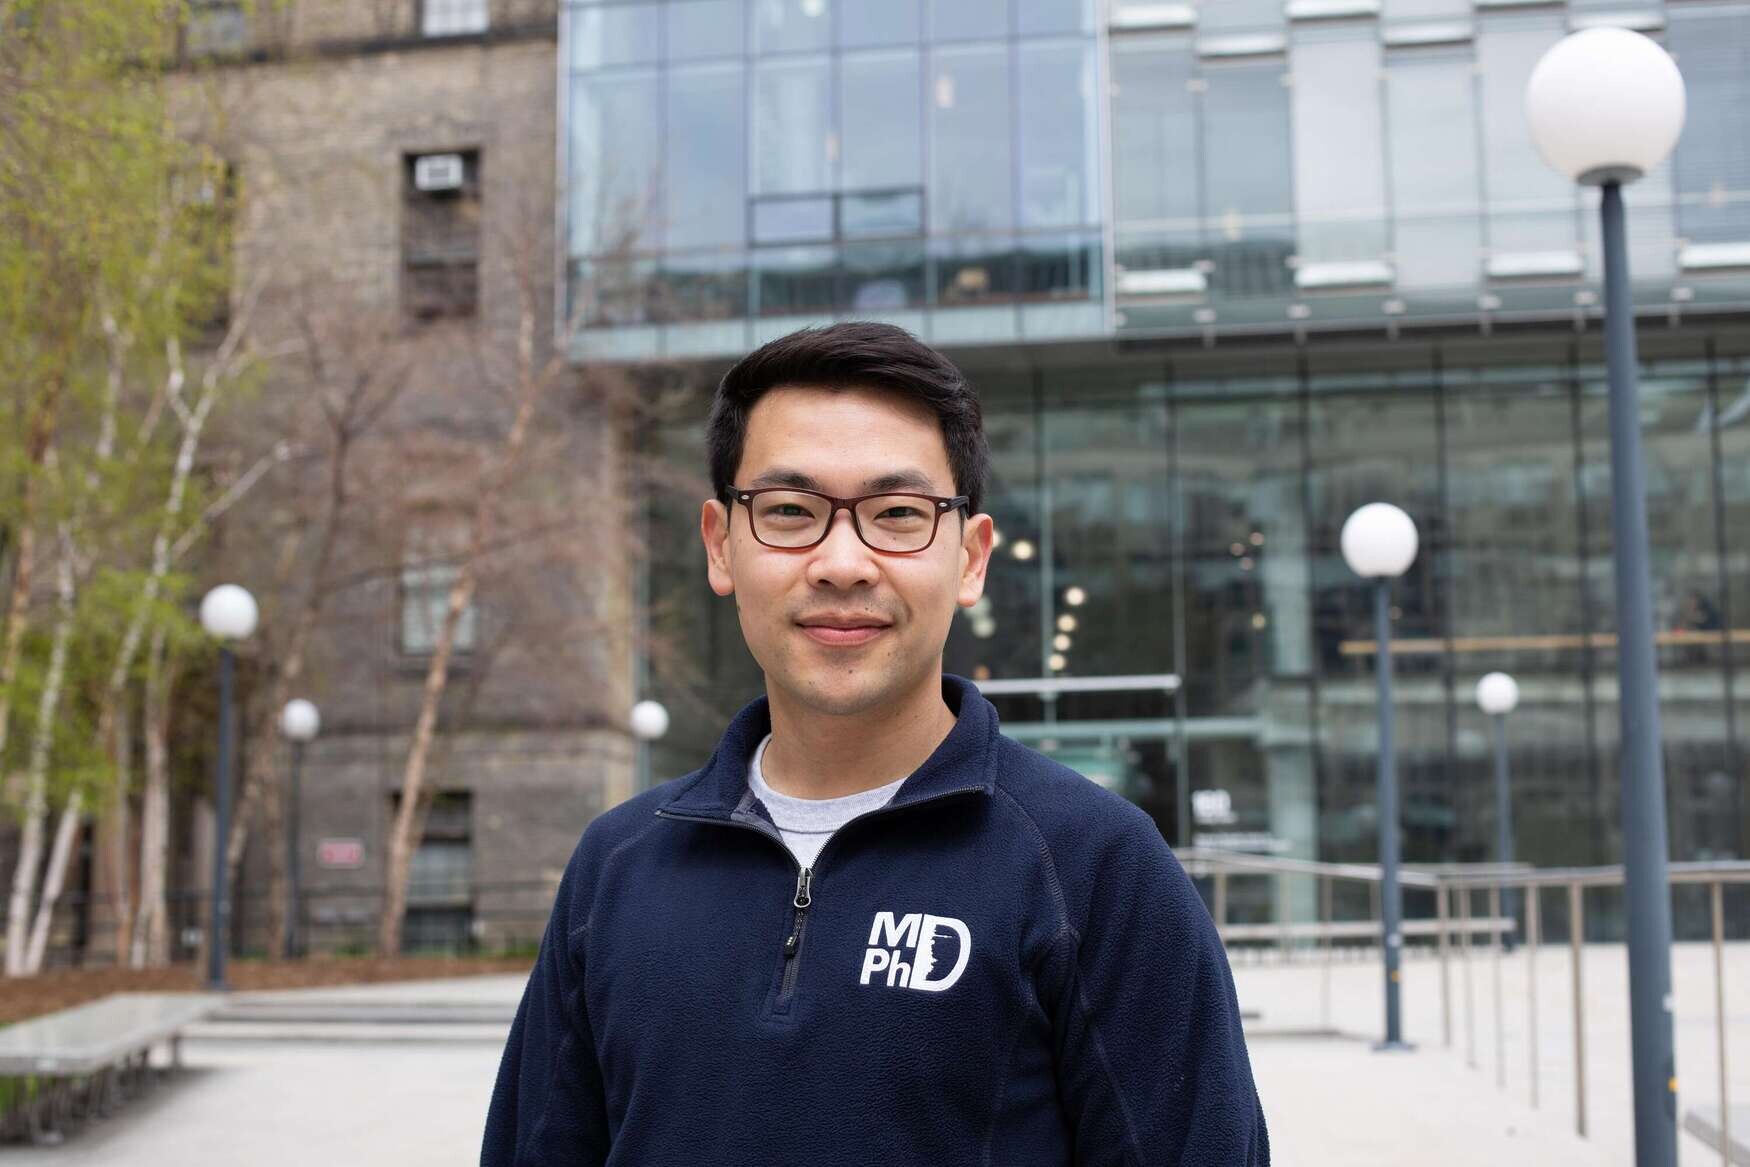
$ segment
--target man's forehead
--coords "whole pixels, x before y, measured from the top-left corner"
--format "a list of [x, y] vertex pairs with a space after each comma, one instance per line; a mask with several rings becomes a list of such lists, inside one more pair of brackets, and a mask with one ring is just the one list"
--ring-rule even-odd
[[[828, 492], [873, 493], [888, 491], [913, 491], [934, 494], [952, 493], [954, 478], [937, 418], [927, 404], [880, 387], [787, 385], [766, 392], [751, 410], [737, 485], [744, 487], [785, 486]], [[807, 416], [834, 412], [834, 406], [871, 406], [890, 412], [892, 428], [866, 417], [834, 421]]]

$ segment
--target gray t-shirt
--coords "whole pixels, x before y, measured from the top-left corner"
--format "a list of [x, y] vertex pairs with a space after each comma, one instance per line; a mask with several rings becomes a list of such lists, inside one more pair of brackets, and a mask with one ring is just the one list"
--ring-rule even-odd
[[823, 799], [800, 798], [773, 791], [765, 781], [761, 766], [764, 751], [772, 738], [769, 732], [756, 747], [749, 765], [748, 784], [754, 794], [765, 806], [799, 864], [807, 869], [812, 867], [825, 843], [837, 829], [855, 817], [882, 807], [891, 800], [906, 779], [901, 778], [882, 786], [842, 797]]

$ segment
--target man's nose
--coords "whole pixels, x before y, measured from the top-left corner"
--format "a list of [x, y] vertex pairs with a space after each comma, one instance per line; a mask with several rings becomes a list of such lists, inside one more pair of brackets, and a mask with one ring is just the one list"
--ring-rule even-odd
[[809, 579], [814, 583], [846, 588], [873, 583], [878, 573], [873, 553], [857, 534], [852, 513], [846, 508], [835, 513], [832, 517], [826, 537], [816, 548], [809, 566]]

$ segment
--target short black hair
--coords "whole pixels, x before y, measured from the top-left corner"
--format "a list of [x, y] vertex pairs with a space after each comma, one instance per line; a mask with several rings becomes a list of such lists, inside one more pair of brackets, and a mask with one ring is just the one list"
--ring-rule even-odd
[[763, 345], [740, 360], [724, 376], [716, 389], [707, 425], [707, 446], [714, 497], [726, 503], [744, 450], [749, 415], [760, 397], [774, 388], [802, 385], [838, 389], [870, 388], [890, 391], [930, 406], [938, 419], [957, 494], [969, 496], [967, 515], [980, 513], [990, 459], [977, 392], [952, 362], [902, 328], [888, 324], [856, 321], [798, 330]]

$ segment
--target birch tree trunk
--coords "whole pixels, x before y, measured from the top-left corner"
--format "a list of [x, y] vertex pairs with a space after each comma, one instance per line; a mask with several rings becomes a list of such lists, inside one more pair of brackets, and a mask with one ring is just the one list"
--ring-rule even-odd
[[[52, 632], [49, 662], [38, 707], [26, 777], [26, 811], [7, 916], [6, 975], [13, 977], [27, 975], [26, 929], [34, 896], [48, 808], [47, 778], [55, 721], [73, 626], [75, 593], [72, 537], [63, 525], [56, 562], [56, 623]], [[57, 874], [52, 861], [48, 880], [54, 880]]]
[[167, 736], [170, 682], [165, 630], [162, 625], [155, 628], [148, 652], [142, 719], [144, 724], [145, 782], [142, 798], [142, 833], [140, 853], [139, 909], [135, 916], [129, 956], [130, 967], [159, 967], [168, 963], [166, 890], [168, 854], [169, 795]]
[[55, 906], [61, 893], [82, 809], [82, 792], [74, 790], [62, 811], [39, 906], [29, 943], [24, 975], [35, 975], [41, 971]]
[[[111, 864], [114, 874], [115, 911], [113, 950], [117, 967], [125, 965], [134, 912], [130, 875], [131, 859], [131, 814], [132, 758], [130, 689], [124, 688], [118, 696], [116, 705], [103, 711], [98, 729], [101, 741], [110, 747], [114, 774], [110, 829]], [[108, 727], [101, 723], [107, 719]]]

